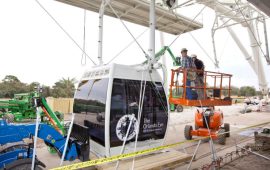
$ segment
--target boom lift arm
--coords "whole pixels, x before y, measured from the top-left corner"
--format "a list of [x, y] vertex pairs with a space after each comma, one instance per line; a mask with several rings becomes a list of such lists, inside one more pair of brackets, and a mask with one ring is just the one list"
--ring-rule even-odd
[[166, 51], [168, 51], [168, 54], [169, 52], [171, 58], [173, 61], [173, 65], [176, 66], [180, 66], [181, 64], [181, 58], [179, 57], [175, 57], [171, 50], [168, 46], [164, 46], [157, 54], [156, 52], [155, 59], [158, 60], [159, 60], [161, 56], [163, 56]]
[[[173, 66], [180, 66], [181, 64], [181, 57], [175, 57], [171, 50], [168, 46], [163, 46], [165, 47], [162, 47], [160, 51], [155, 54], [155, 59], [156, 61], [160, 60], [161, 56], [162, 56], [164, 55], [167, 50], [168, 52], [169, 53], [171, 58], [173, 61]], [[148, 63], [147, 59], [144, 63], [143, 61], [143, 64], [147, 64]]]
[[39, 98], [39, 105], [42, 109], [42, 112], [43, 110], [45, 116], [49, 119], [50, 124], [58, 131], [62, 134], [65, 135], [66, 133], [64, 126], [56, 115], [49, 106], [45, 98], [44, 97], [40, 97], [42, 98]]

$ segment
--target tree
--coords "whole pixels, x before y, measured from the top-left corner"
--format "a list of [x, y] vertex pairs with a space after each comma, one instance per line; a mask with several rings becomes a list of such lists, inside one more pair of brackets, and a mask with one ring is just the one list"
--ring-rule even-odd
[[[238, 96], [239, 92], [239, 88], [235, 86], [231, 86], [230, 89], [231, 87], [231, 96]], [[223, 94], [224, 96], [228, 96], [228, 90], [223, 90]], [[230, 87], [226, 86], [225, 85], [225, 89], [228, 89]]]
[[[26, 93], [35, 91], [37, 86], [41, 86], [39, 82], [33, 82], [29, 84], [24, 83], [19, 80], [16, 76], [12, 75], [7, 75], [0, 83], [0, 98], [13, 98], [15, 93], [16, 94], [21, 93]], [[52, 90], [49, 86], [43, 85], [42, 86], [42, 96], [46, 97], [50, 96], [57, 97], [73, 97], [75, 91], [75, 87], [74, 85], [76, 80], [73, 77], [72, 79], [68, 78], [66, 79], [62, 78], [62, 79], [55, 83]]]
[[53, 97], [73, 97], [74, 95], [75, 89], [75, 85], [74, 85], [76, 81], [75, 78], [69, 79], [71, 78], [66, 79], [62, 78], [62, 79], [55, 83], [54, 87], [53, 85], [53, 91], [52, 89], [53, 95]]
[[43, 85], [42, 88], [42, 96], [47, 97], [51, 96], [51, 88], [48, 86]]
[[32, 82], [32, 83], [28, 85], [28, 90], [29, 92], [36, 91], [36, 88], [39, 86], [43, 87], [42, 88], [42, 94], [40, 94], [44, 97], [48, 97], [51, 96], [51, 90], [50, 86], [43, 85], [41, 86], [39, 82]]
[[20, 83], [20, 81], [16, 76], [10, 75], [6, 75], [4, 79], [2, 80], [4, 84], [5, 83]]
[[38, 82], [33, 82], [29, 84], [28, 87], [29, 91], [35, 91], [38, 86], [40, 86], [40, 83]]
[[231, 89], [231, 95], [236, 96], [240, 95], [239, 94], [239, 89], [240, 91], [239, 87], [233, 86], [231, 86], [232, 91]]
[[14, 94], [19, 93], [24, 93], [28, 91], [27, 86], [26, 84], [21, 82], [16, 76], [11, 75], [7, 75], [2, 81], [4, 82], [0, 83], [0, 97], [9, 98], [15, 97], [14, 96]]
[[254, 87], [250, 86], [242, 86], [239, 91], [241, 97], [242, 96], [255, 96], [256, 94], [256, 89]]

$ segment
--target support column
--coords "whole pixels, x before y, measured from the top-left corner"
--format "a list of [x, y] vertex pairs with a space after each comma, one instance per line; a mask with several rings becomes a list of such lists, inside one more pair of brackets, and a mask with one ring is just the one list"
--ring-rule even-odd
[[103, 19], [105, 8], [106, 7], [108, 2], [106, 0], [102, 0], [102, 1], [99, 11], [99, 33], [98, 48], [98, 55], [99, 65], [102, 65], [103, 63], [103, 55], [102, 57], [103, 53]]
[[[149, 52], [150, 56], [150, 60], [149, 64], [152, 65], [155, 57], [155, 30], [156, 24], [155, 7], [155, 0], [151, 0], [150, 5], [150, 11], [149, 16], [150, 22], [149, 20], [150, 33]], [[149, 67], [151, 68], [153, 66]]]

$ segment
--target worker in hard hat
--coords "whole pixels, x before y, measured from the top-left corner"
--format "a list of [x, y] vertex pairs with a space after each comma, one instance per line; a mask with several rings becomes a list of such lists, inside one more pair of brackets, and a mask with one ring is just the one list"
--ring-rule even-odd
[[186, 91], [186, 98], [190, 100], [192, 99], [192, 91], [190, 87], [191, 85], [191, 81], [193, 80], [192, 75], [189, 69], [193, 69], [194, 68], [194, 64], [191, 57], [187, 55], [188, 50], [186, 48], [182, 48], [181, 50], [182, 62], [182, 68], [186, 69], [187, 71], [186, 86], [187, 86]]
[[204, 69], [205, 67], [203, 61], [202, 61], [199, 59], [198, 59], [196, 54], [192, 54], [191, 57], [193, 62], [195, 66], [197, 71], [196, 72], [196, 77], [195, 82], [196, 90], [198, 97], [199, 100], [201, 100], [205, 98], [204, 93]]

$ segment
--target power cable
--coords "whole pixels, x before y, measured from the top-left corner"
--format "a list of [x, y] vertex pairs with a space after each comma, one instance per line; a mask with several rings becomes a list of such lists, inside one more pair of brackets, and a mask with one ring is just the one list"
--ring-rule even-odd
[[207, 52], [202, 46], [199, 42], [192, 34], [192, 33], [189, 32], [189, 34], [197, 44], [203, 51], [206, 55], [213, 63], [215, 66], [215, 62], [214, 61]]
[[195, 0], [189, 0], [187, 1], [186, 1], [172, 8], [169, 8], [172, 10], [181, 8], [189, 6], [196, 4], [196, 2], [191, 2]]
[[[138, 125], [136, 131], [135, 144], [134, 148], [134, 152], [138, 151], [137, 150], [137, 146], [138, 136], [140, 131], [140, 127], [141, 119], [142, 112], [144, 101], [145, 94], [146, 84], [146, 79], [144, 79], [144, 72], [143, 70], [142, 75], [141, 83], [140, 92], [139, 104], [138, 117]], [[132, 163], [132, 167], [131, 169], [133, 170], [135, 165], [135, 157], [134, 155]], [[144, 84], [143, 86], [143, 82], [144, 80]]]
[[226, 45], [227, 45], [229, 38], [229, 36], [227, 36], [226, 40], [223, 47], [219, 58], [220, 61], [224, 53]]
[[[114, 60], [119, 56], [121, 55], [119, 54], [121, 54], [135, 42], [135, 40], [132, 41], [119, 52], [109, 61], [106, 65], [110, 63]], [[148, 29], [145, 30], [140, 34], [136, 37], [136, 40], [140, 38], [147, 30], [148, 32]]]
[[35, 0], [35, 1], [47, 14], [57, 25], [69, 38], [83, 53], [84, 51], [84, 53], [91, 61], [94, 65], [98, 65], [90, 58], [92, 57], [88, 57], [90, 56], [86, 53], [85, 52], [80, 46], [74, 39], [61, 25], [49, 12], [39, 1], [40, 0]]
[[181, 36], [179, 35], [183, 34], [189, 27], [190, 29], [191, 23], [194, 23], [195, 19], [201, 14], [206, 7], [205, 5], [194, 18], [193, 18], [191, 22], [189, 22], [189, 23], [186, 27], [186, 29], [185, 29], [172, 41], [168, 47], [172, 47], [170, 46], [175, 43], [175, 41]]
[[113, 12], [117, 17], [128, 32], [131, 36], [142, 51], [147, 59], [149, 59], [149, 56], [142, 47], [131, 32], [121, 18], [116, 12], [113, 7], [112, 7], [110, 3], [108, 3], [109, 6]]
[[[140, 38], [147, 30], [148, 32], [148, 28], [146, 29], [140, 34], [139, 33], [139, 37], [138, 35], [135, 40], [133, 39], [133, 41], [132, 41], [119, 52], [109, 61], [106, 65], [110, 63], [114, 60], [128, 48], [132, 45], [135, 41], [136, 40]], [[164, 17], [165, 14], [164, 14], [158, 18], [157, 21], [157, 22]]]
[[[159, 89], [158, 89], [156, 84], [153, 80], [150, 72], [149, 71], [149, 76], [151, 81], [150, 84], [153, 89], [155, 94], [158, 98], [161, 105], [167, 116], [167, 118], [169, 113], [168, 110], [168, 106], [166, 106], [167, 104], [165, 105], [163, 101], [162, 96], [159, 91]], [[164, 91], [163, 84], [162, 86], [162, 87]], [[164, 92], [165, 94], [165, 91]]]
[[85, 52], [86, 50], [86, 10], [84, 10], [84, 20], [83, 35], [83, 51], [81, 61], [81, 65], [85, 65], [86, 63], [86, 56]]
[[[111, 63], [114, 59], [118, 57], [121, 53], [131, 46], [135, 41], [136, 43], [142, 51], [148, 60], [149, 56], [144, 50], [137, 40], [140, 37], [148, 30], [143, 31], [136, 39], [135, 37], [128, 28], [121, 18], [114, 9], [109, 2], [108, 4], [112, 11], [115, 15], [120, 21], [125, 28], [132, 37], [133, 39], [133, 41], [131, 42], [118, 53], [110, 60], [107, 64]], [[190, 28], [191, 23], [195, 22], [194, 21], [205, 8], [206, 7], [205, 5], [202, 9], [195, 17], [187, 26], [186, 29], [181, 32], [175, 40], [171, 43], [169, 47], [171, 46], [178, 37], [188, 29]], [[163, 17], [164, 15], [164, 14], [160, 17], [159, 17], [157, 21]], [[177, 17], [178, 19], [177, 15], [173, 14]]]

